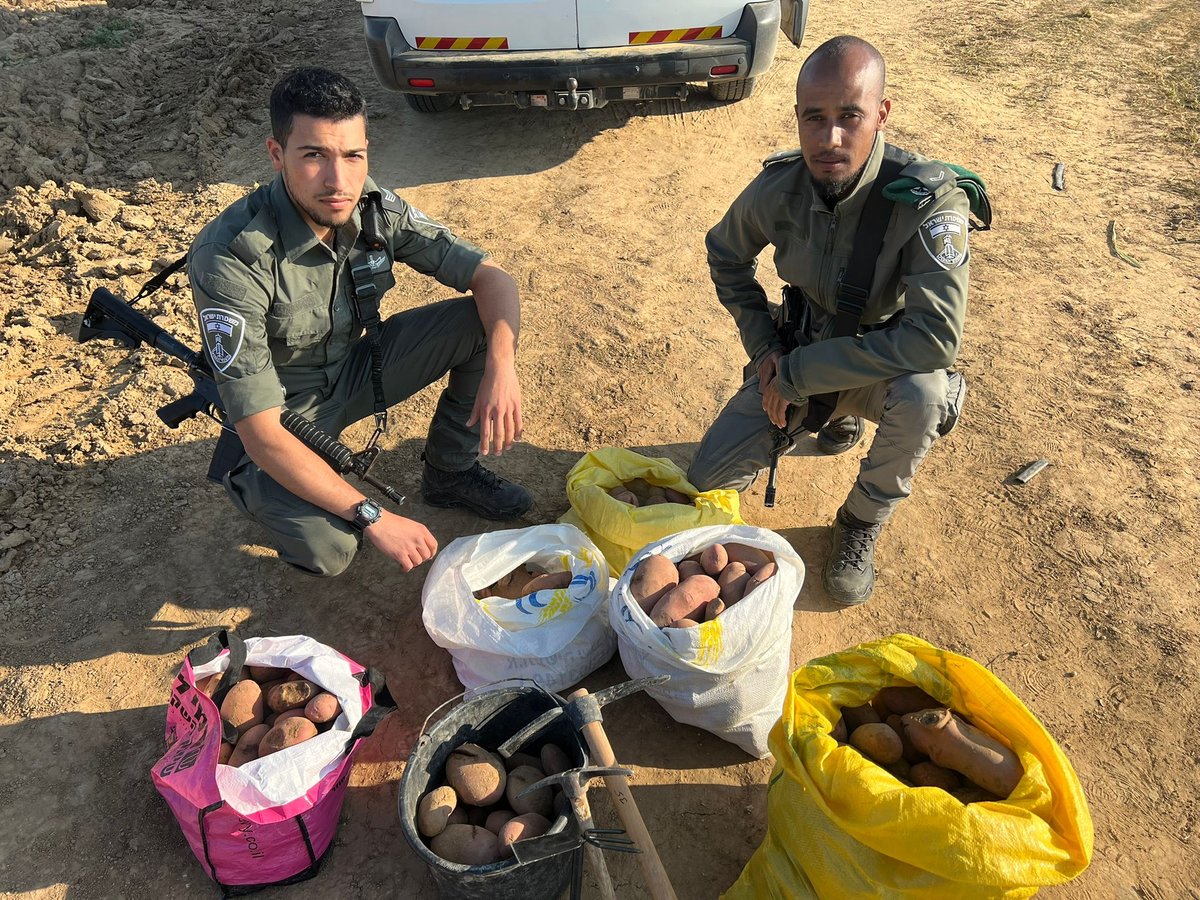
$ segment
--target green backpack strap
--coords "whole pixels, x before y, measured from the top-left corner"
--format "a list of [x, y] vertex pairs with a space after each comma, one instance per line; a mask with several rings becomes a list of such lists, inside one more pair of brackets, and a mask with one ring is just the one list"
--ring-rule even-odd
[[932, 160], [912, 164], [884, 189], [884, 196], [894, 201], [920, 209], [945, 192], [952, 181], [967, 194], [970, 211], [975, 220], [970, 222], [971, 230], [989, 230], [992, 222], [992, 207], [982, 178], [967, 168], [950, 163]]

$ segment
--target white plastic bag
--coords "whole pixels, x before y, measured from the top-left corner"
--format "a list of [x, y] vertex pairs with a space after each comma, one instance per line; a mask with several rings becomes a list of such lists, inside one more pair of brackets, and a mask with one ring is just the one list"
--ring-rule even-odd
[[[436, 556], [422, 591], [423, 622], [433, 642], [450, 651], [459, 681], [468, 689], [513, 677], [531, 678], [552, 692], [571, 686], [606, 662], [615, 651], [616, 639], [608, 623], [607, 602], [609, 590], [608, 564], [598, 549], [577, 527], [555, 523], [456, 539]], [[496, 582], [500, 577], [527, 562], [551, 571], [569, 571], [574, 575], [568, 588], [534, 593], [514, 601], [475, 598], [475, 592]]]
[[[350, 660], [335, 650], [307, 636], [277, 636], [245, 639], [246, 664], [291, 669], [337, 697], [342, 709], [331, 729], [288, 749], [247, 763], [237, 768], [217, 765], [216, 779], [222, 798], [242, 814], [251, 814], [286, 805], [302, 797], [343, 761], [348, 738], [363, 715], [362, 683], [352, 673]], [[227, 653], [210, 662], [194, 668], [196, 679], [223, 671], [229, 660]]]
[[[646, 689], [676, 721], [704, 728], [759, 758], [768, 755], [768, 733], [779, 718], [789, 679], [793, 606], [804, 580], [805, 566], [790, 544], [773, 531], [749, 526], [727, 525], [687, 530], [651, 543], [636, 553], [619, 579], [610, 599], [610, 619], [617, 636], [621, 659], [631, 679], [668, 674], [670, 681]], [[715, 543], [737, 542], [773, 552], [778, 567], [777, 574], [715, 619], [696, 628], [658, 628], [632, 597], [628, 584], [640, 561], [653, 554], [662, 554], [676, 562]]]

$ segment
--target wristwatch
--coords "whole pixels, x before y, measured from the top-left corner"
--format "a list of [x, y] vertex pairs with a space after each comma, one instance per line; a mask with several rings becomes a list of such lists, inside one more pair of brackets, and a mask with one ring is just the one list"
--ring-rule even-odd
[[352, 525], [360, 531], [379, 521], [382, 513], [382, 508], [375, 500], [365, 499], [355, 507]]

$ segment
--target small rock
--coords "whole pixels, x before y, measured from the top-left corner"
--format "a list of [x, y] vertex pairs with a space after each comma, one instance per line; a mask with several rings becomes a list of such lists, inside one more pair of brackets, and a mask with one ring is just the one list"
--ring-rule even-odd
[[5, 551], [13, 549], [22, 545], [33, 539], [27, 531], [14, 531], [0, 538], [0, 551]]
[[154, 171], [153, 166], [147, 161], [141, 160], [132, 164], [126, 171], [126, 175], [133, 179], [143, 179], [151, 177]]
[[92, 220], [96, 222], [104, 221], [113, 219], [122, 210], [122, 203], [103, 191], [94, 189], [83, 188], [75, 191], [74, 196], [80, 203], [86, 215]]
[[6, 574], [11, 568], [16, 556], [16, 549], [10, 549], [0, 557], [0, 574]]
[[123, 226], [136, 231], [151, 231], [155, 226], [155, 221], [151, 215], [135, 207], [125, 206], [121, 210], [117, 220]]
[[14, 241], [6, 235], [0, 235], [0, 255], [5, 254], [11, 251], [14, 245]]

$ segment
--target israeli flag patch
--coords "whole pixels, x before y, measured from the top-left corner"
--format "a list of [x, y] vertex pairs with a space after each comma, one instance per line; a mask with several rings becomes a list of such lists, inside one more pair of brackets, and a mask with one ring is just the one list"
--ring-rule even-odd
[[922, 243], [932, 259], [946, 271], [959, 266], [966, 259], [968, 246], [968, 221], [962, 214], [951, 211], [943, 211], [930, 216], [918, 227]]

